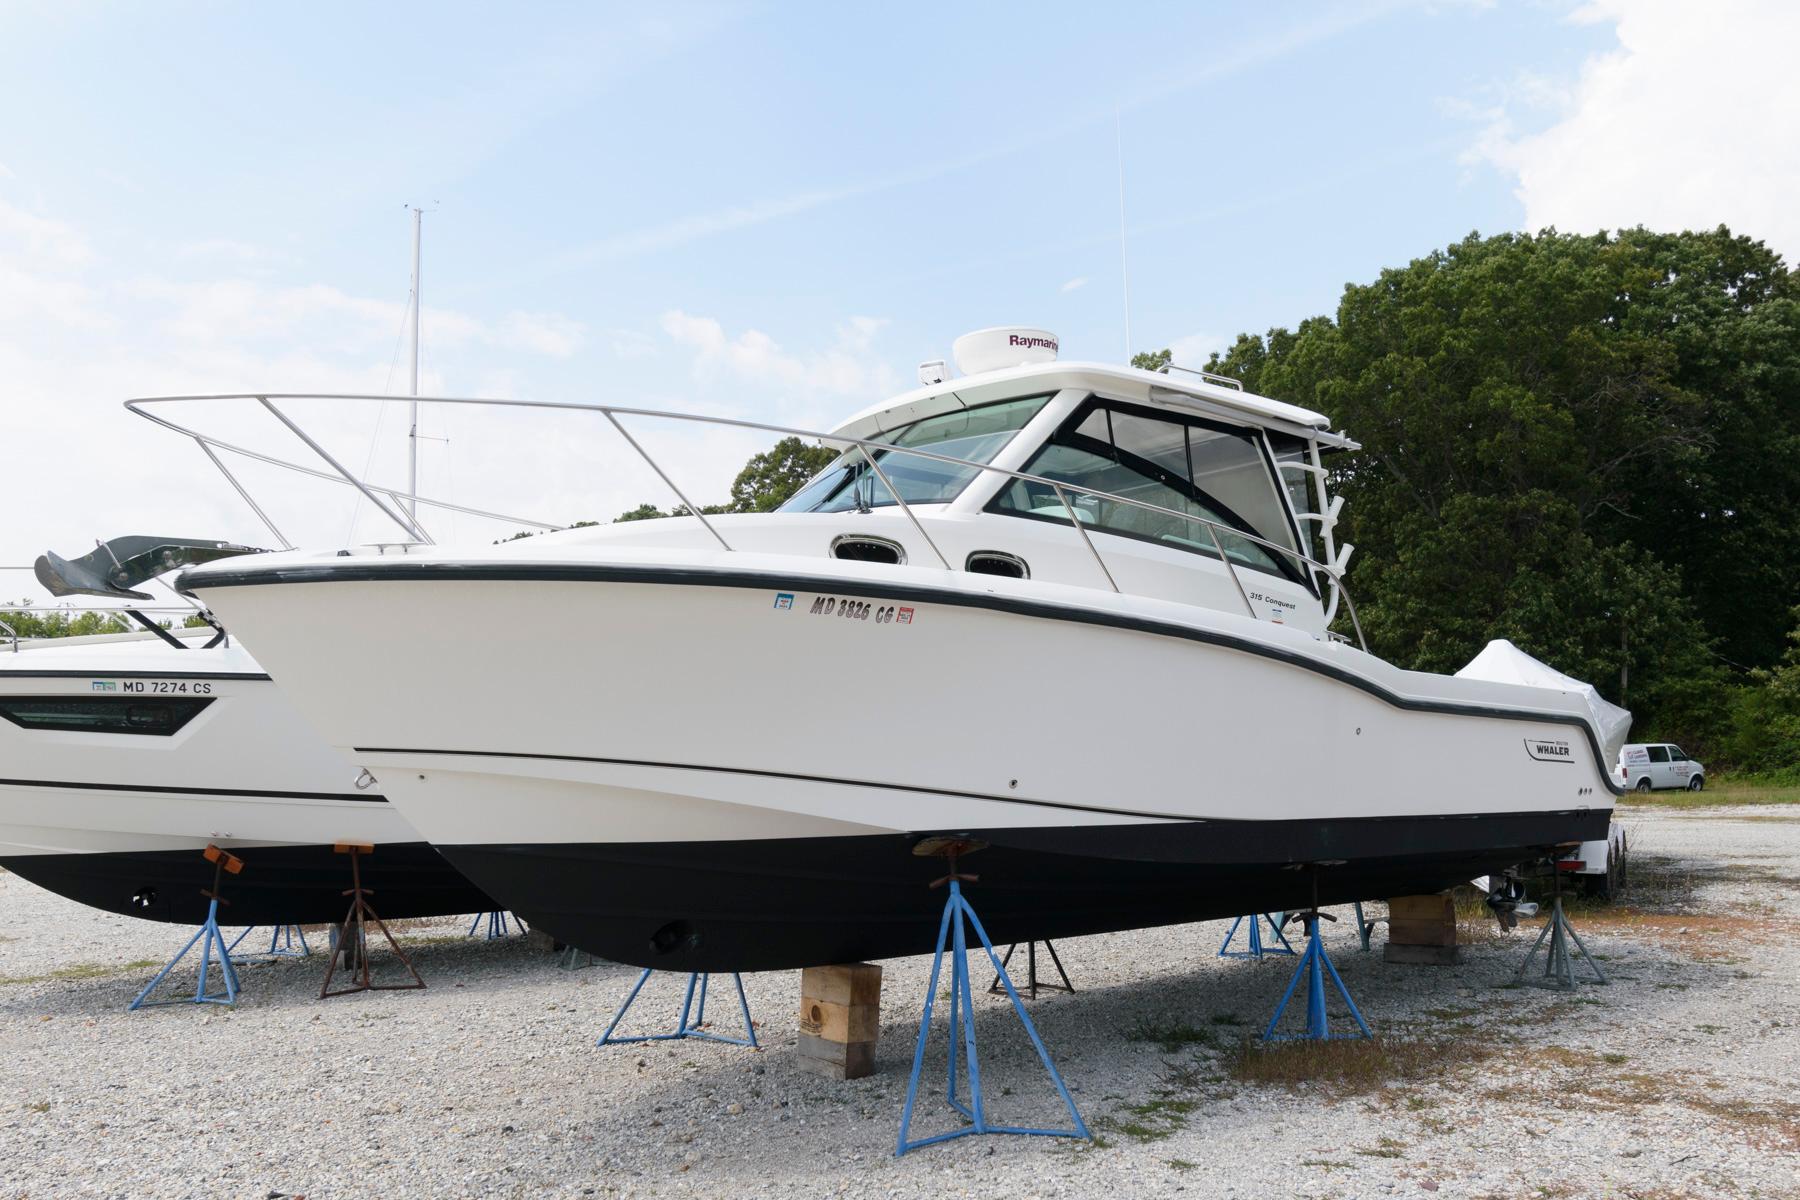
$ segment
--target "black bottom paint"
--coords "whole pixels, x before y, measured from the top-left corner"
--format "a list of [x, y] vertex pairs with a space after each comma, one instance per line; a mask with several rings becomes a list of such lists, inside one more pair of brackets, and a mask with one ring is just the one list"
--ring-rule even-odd
[[[214, 868], [198, 850], [2, 856], [0, 866], [61, 896], [98, 909], [152, 920], [197, 925], [205, 920], [208, 903], [200, 889], [212, 887]], [[246, 865], [240, 874], [224, 876], [220, 923], [231, 926], [341, 922], [349, 908], [350, 859], [327, 845], [233, 848]], [[382, 844], [360, 862], [363, 882], [372, 891], [371, 904], [385, 918], [440, 916], [493, 910], [497, 906], [427, 843]]]
[[[946, 873], [944, 860], [912, 855], [919, 834], [862, 837], [644, 844], [459, 845], [442, 847], [447, 858], [532, 925], [594, 954], [633, 965], [683, 971], [768, 970], [886, 958], [931, 951], [945, 894], [927, 884]], [[1605, 837], [1610, 811], [1319, 821], [1232, 821], [965, 831], [991, 846], [963, 860], [960, 869], [981, 876], [964, 891], [996, 943], [1065, 937], [1304, 907], [1312, 900], [1313, 873], [1300, 864], [1342, 861], [1316, 870], [1319, 900], [1327, 904], [1433, 892], [1521, 862], [1556, 844]]]

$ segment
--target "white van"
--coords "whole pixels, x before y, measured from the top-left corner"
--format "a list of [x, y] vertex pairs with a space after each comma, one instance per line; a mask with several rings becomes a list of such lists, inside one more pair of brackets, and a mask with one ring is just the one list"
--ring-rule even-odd
[[1705, 771], [1703, 764], [1690, 758], [1680, 747], [1672, 744], [1626, 744], [1621, 748], [1616, 777], [1623, 787], [1641, 792], [1648, 792], [1654, 789], [1683, 789], [1698, 792], [1704, 788]]

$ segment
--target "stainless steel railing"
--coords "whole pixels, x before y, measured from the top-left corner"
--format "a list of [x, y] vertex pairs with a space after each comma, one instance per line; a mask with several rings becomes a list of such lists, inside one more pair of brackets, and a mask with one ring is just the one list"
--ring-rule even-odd
[[[708, 533], [728, 553], [735, 548], [622, 423], [622, 417], [668, 420], [735, 428], [811, 439], [857, 452], [946, 571], [955, 569], [878, 460], [880, 456], [899, 454], [1048, 487], [1056, 496], [1111, 591], [1121, 591], [1069, 494], [1132, 507], [1202, 527], [1251, 617], [1265, 619], [1256, 610], [1219, 535], [1248, 542], [1292, 560], [1303, 574], [1310, 573], [1343, 599], [1361, 648], [1367, 647], [1353, 601], [1342, 579], [1341, 560], [1335, 565], [1227, 524], [1127, 496], [1025, 472], [886, 442], [748, 420], [589, 403], [458, 397], [399, 397], [375, 394], [266, 392], [209, 394], [135, 398], [124, 402], [129, 411], [200, 445], [285, 548], [294, 548], [213, 451], [218, 449], [356, 489], [393, 523], [421, 543], [434, 543], [415, 513], [418, 505], [550, 530], [559, 526], [495, 512], [472, 508], [361, 481], [272, 402], [278, 399], [423, 404], [592, 412], [602, 415]], [[332, 469], [329, 473], [224, 441], [149, 411], [150, 406], [211, 401], [256, 401]]]

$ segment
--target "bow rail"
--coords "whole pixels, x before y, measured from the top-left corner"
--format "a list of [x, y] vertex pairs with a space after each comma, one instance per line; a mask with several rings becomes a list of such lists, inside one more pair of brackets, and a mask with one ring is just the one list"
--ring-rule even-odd
[[[1362, 650], [1368, 649], [1355, 606], [1342, 577], [1348, 547], [1332, 564], [1225, 523], [1130, 497], [1017, 470], [881, 441], [743, 419], [594, 403], [479, 397], [401, 397], [377, 394], [248, 392], [140, 397], [123, 402], [128, 411], [198, 444], [286, 549], [294, 548], [214, 451], [220, 450], [356, 489], [402, 531], [419, 543], [436, 544], [417, 516], [417, 505], [552, 531], [565, 526], [479, 509], [363, 481], [355, 476], [273, 402], [298, 400], [369, 403], [403, 403], [595, 413], [603, 417], [674, 495], [684, 511], [675, 514], [694, 517], [725, 552], [736, 549], [624, 425], [622, 417], [694, 423], [805, 438], [858, 453], [945, 570], [956, 570], [881, 466], [876, 454], [903, 455], [1047, 487], [1055, 494], [1111, 591], [1121, 591], [1069, 494], [1121, 504], [1199, 526], [1223, 563], [1249, 615], [1261, 620], [1219, 535], [1247, 542], [1293, 561], [1300, 571], [1325, 581], [1332, 593], [1325, 613], [1328, 626], [1341, 596]], [[154, 406], [217, 401], [253, 401], [267, 411], [331, 468], [328, 472], [228, 442], [149, 410]], [[1301, 517], [1328, 520], [1312, 513]]]

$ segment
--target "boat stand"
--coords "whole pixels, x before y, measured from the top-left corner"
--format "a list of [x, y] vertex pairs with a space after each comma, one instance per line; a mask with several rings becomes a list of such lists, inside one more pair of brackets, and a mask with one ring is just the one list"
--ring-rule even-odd
[[[1320, 911], [1318, 900], [1318, 863], [1311, 866], [1313, 901], [1311, 909], [1288, 915], [1302, 922], [1306, 930], [1307, 946], [1262, 1036], [1262, 1041], [1309, 1040], [1350, 1040], [1371, 1038], [1372, 1034], [1325, 949], [1321, 933], [1321, 921], [1335, 921], [1335, 917]], [[1305, 1032], [1300, 1033], [1277, 1033], [1277, 1027], [1286, 1008], [1304, 977], [1307, 993]], [[1330, 1032], [1325, 983], [1327, 975], [1343, 1000], [1357, 1028], [1354, 1032], [1336, 1033]]]
[[[1052, 942], [1046, 939], [1043, 943], [1061, 980], [1060, 984], [1040, 980], [1038, 972], [1037, 945], [1035, 941], [1027, 943], [1028, 978], [1026, 992], [1030, 999], [1037, 1000], [1039, 991], [1058, 991], [1072, 994], [1075, 990], [1063, 966]], [[987, 991], [993, 995], [1005, 995], [1000, 976], [996, 974]], [[1000, 967], [1003, 971], [1009, 964], [1018, 944], [1010, 945], [1001, 960]]]
[[[1566, 917], [1561, 888], [1560, 869], [1553, 877], [1555, 881], [1551, 914], [1514, 978], [1514, 983], [1568, 991], [1576, 990], [1580, 982], [1608, 985], [1609, 981], [1599, 964], [1586, 949]], [[1530, 969], [1539, 950], [1547, 940], [1548, 945], [1544, 970], [1541, 976], [1530, 977]], [[1575, 967], [1577, 959], [1593, 972], [1593, 979], [1580, 978]]]
[[[308, 958], [311, 952], [303, 931], [299, 925], [293, 924], [270, 926], [271, 932], [269, 948], [265, 951], [246, 951], [239, 957], [264, 959], [281, 958]], [[239, 945], [258, 927], [247, 927], [231, 943], [227, 950], [235, 953]]]
[[1362, 901], [1355, 901], [1354, 907], [1360, 943], [1362, 951], [1367, 952], [1371, 951], [1371, 937], [1375, 926], [1388, 920], [1385, 916], [1370, 918], [1365, 916]]
[[[360, 857], [375, 850], [372, 844], [339, 842], [335, 847], [336, 852], [349, 855], [353, 887], [344, 894], [352, 897], [350, 906], [331, 951], [330, 963], [319, 994], [321, 999], [373, 990], [422, 990], [426, 985], [368, 900], [374, 890], [363, 887], [360, 876]], [[372, 923], [387, 941], [392, 951], [413, 978], [411, 983], [374, 983], [371, 978], [367, 940], [367, 927]], [[351, 986], [333, 990], [331, 985], [341, 961]]]
[[[927, 838], [914, 849], [915, 854], [948, 858], [949, 874], [929, 884], [934, 888], [948, 883], [948, 894], [942, 917], [895, 1152], [897, 1157], [913, 1149], [971, 1135], [995, 1133], [1091, 1139], [1091, 1135], [981, 923], [961, 891], [961, 882], [975, 882], [978, 877], [957, 872], [957, 856], [981, 849], [985, 844], [967, 839]], [[1073, 1129], [1042, 1129], [992, 1124], [988, 1120], [982, 1087], [975, 1026], [975, 1012], [967, 958], [967, 928], [972, 925], [1016, 1013], [1072, 1118]], [[947, 943], [951, 946], [952, 969], [950, 1007], [947, 1101], [970, 1123], [961, 1128], [917, 1139], [909, 1139], [910, 1125], [917, 1099], [929, 1030]], [[967, 1070], [969, 1102], [965, 1104], [957, 1095], [959, 1064]]]
[[572, 944], [563, 947], [558, 957], [558, 967], [563, 970], [570, 971], [589, 968], [602, 961], [599, 957]]
[[[513, 930], [509, 927], [508, 914], [505, 910], [474, 914], [466, 936], [475, 938], [477, 929], [482, 925], [484, 916], [486, 920], [486, 931], [485, 940], [491, 941], [511, 936]], [[519, 933], [525, 933], [524, 923], [513, 916], [512, 921], [517, 924]]]
[[745, 1032], [744, 1037], [732, 1037], [706, 1029], [705, 1009], [710, 974], [703, 972], [689, 973], [679, 1021], [675, 1030], [666, 1033], [628, 1036], [614, 1036], [615, 1031], [653, 973], [653, 969], [645, 968], [596, 1044], [602, 1046], [695, 1038], [759, 1049], [740, 974], [732, 973]]
[[[137, 995], [129, 1006], [128, 1011], [185, 1003], [234, 1005], [239, 991], [237, 974], [218, 923], [218, 911], [221, 904], [230, 904], [222, 896], [222, 877], [224, 873], [237, 874], [243, 870], [243, 860], [209, 843], [202, 855], [215, 866], [213, 887], [201, 891], [209, 900], [207, 917], [200, 928]], [[149, 997], [194, 947], [203, 942], [201, 964], [195, 994], [189, 999], [174, 999], [151, 1001]], [[223, 991], [208, 991], [208, 979], [216, 958]]]
[[[1265, 955], [1295, 955], [1295, 951], [1285, 937], [1281, 925], [1273, 914], [1256, 914], [1236, 918], [1222, 943], [1217, 956], [1223, 958], [1246, 958], [1259, 960]], [[1250, 922], [1247, 928], [1247, 948], [1243, 950], [1231, 950], [1231, 945], [1240, 927], [1246, 921]], [[1261, 932], [1261, 923], [1266, 920], [1279, 945], [1264, 943]]]

